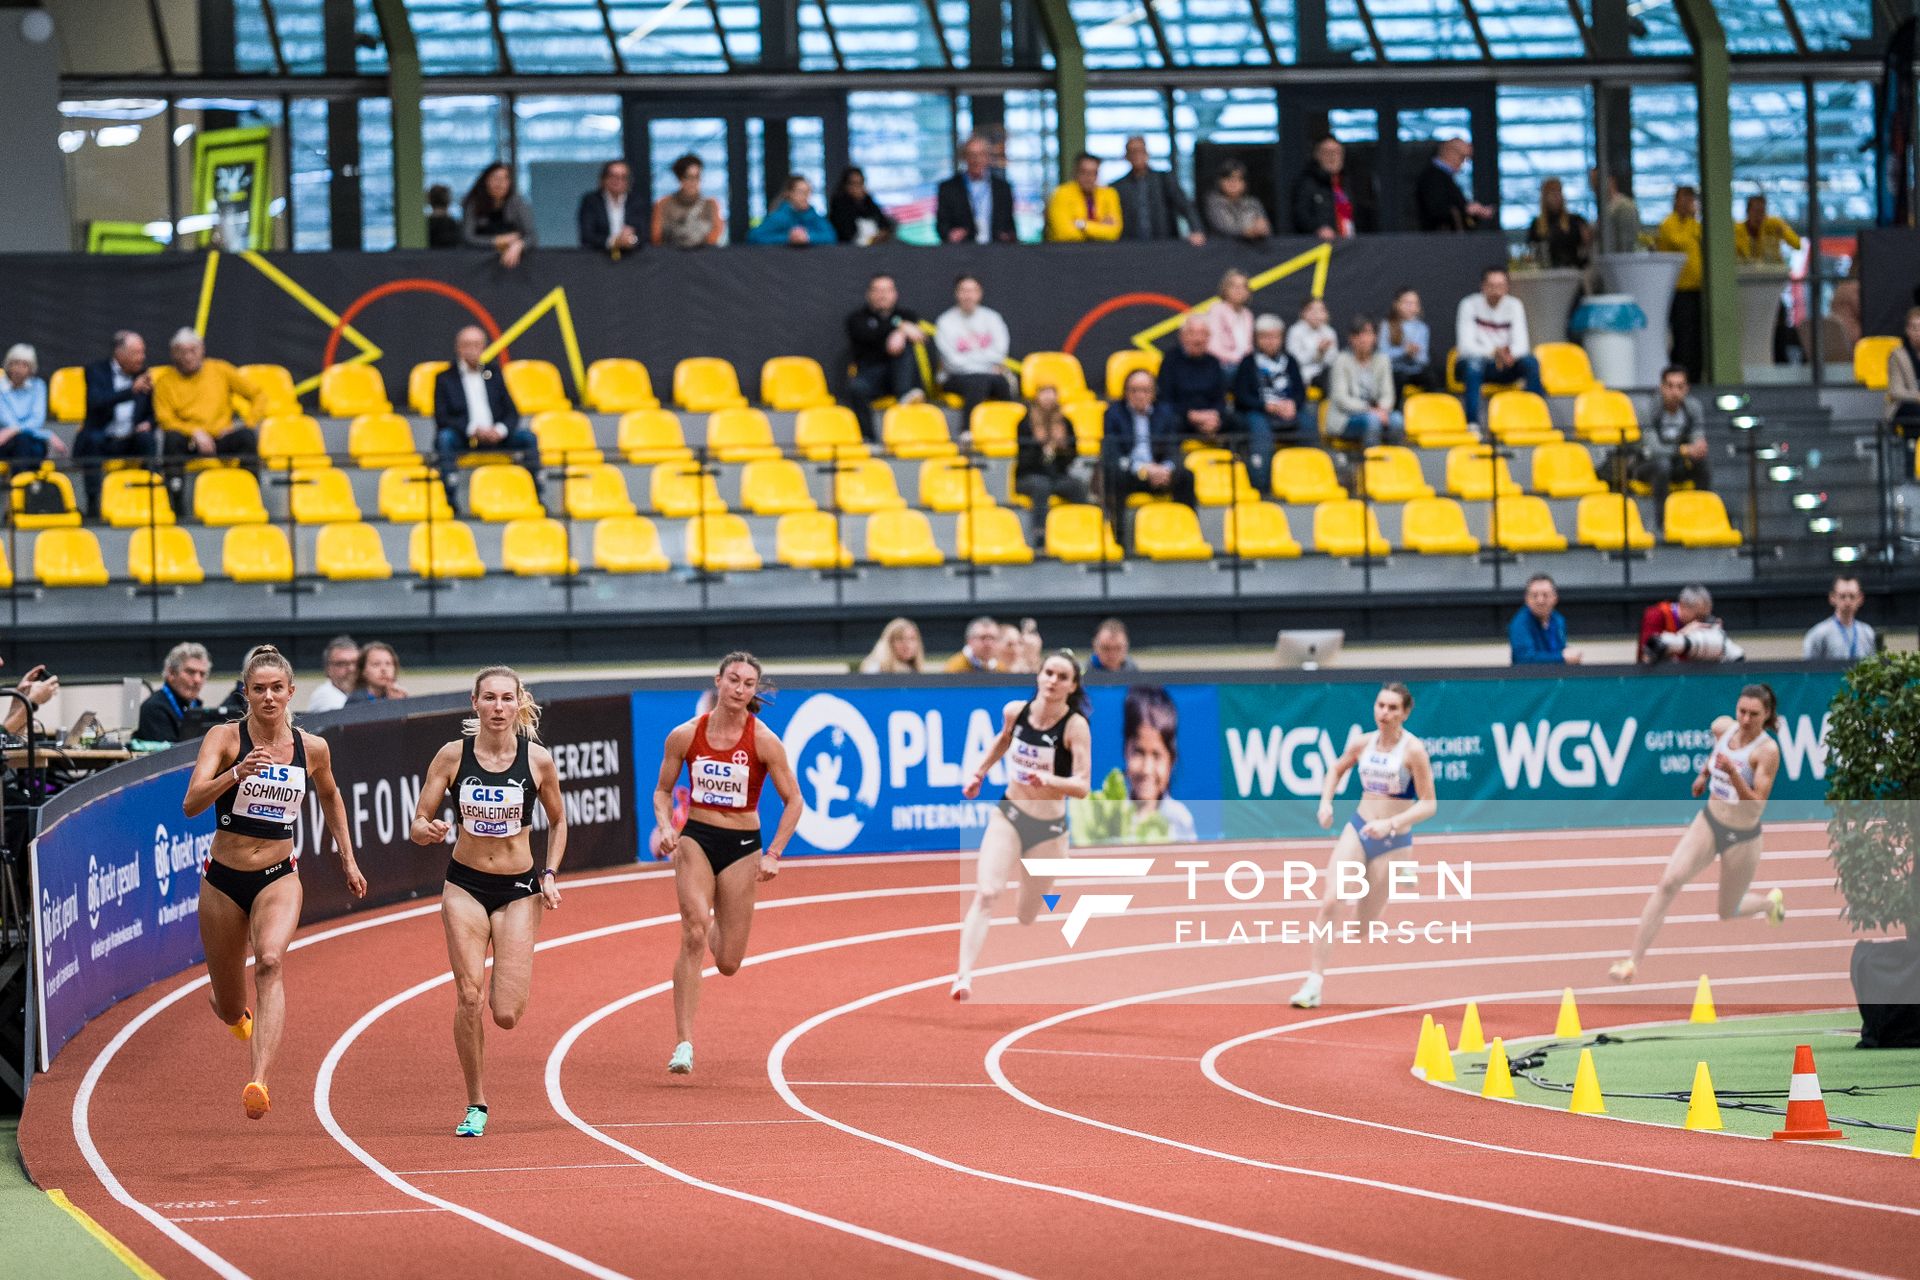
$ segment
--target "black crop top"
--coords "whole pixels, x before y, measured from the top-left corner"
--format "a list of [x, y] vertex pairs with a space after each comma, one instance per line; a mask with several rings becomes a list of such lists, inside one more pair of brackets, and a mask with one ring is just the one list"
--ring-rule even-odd
[[1079, 712], [1071, 709], [1055, 724], [1043, 730], [1033, 725], [1030, 718], [1032, 701], [1023, 706], [1015, 723], [1009, 754], [1015, 771], [1048, 772], [1063, 778], [1073, 774], [1073, 751], [1065, 742], [1067, 726]]
[[505, 771], [495, 772], [484, 769], [477, 760], [474, 737], [465, 739], [455, 789], [455, 800], [460, 827], [470, 835], [491, 838], [511, 838], [527, 828], [533, 798], [537, 789], [531, 774], [528, 739], [520, 734], [513, 763]]
[[[285, 764], [270, 764], [264, 772], [244, 778], [218, 795], [213, 802], [219, 830], [273, 841], [293, 839], [300, 809], [308, 789], [307, 762], [303, 733], [295, 727], [292, 762]], [[253, 749], [246, 719], [238, 722], [240, 760], [244, 760]]]

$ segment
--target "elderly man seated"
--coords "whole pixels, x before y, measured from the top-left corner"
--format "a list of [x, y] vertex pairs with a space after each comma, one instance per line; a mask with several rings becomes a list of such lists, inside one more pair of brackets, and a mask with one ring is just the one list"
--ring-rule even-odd
[[[191, 328], [181, 328], [170, 341], [171, 365], [156, 371], [151, 384], [153, 418], [164, 431], [163, 450], [170, 457], [239, 457], [257, 467], [257, 436], [249, 423], [259, 416], [260, 388], [231, 363], [207, 356], [204, 339]], [[236, 420], [235, 400], [247, 406]]]

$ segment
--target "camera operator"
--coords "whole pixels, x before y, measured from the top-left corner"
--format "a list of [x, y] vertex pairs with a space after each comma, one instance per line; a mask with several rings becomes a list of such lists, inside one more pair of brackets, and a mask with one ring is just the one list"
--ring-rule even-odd
[[1712, 613], [1712, 596], [1703, 584], [1690, 584], [1682, 589], [1674, 601], [1663, 601], [1649, 607], [1643, 616], [1639, 634], [1638, 663], [1651, 664], [1666, 660], [1702, 662], [1735, 662], [1745, 660], [1744, 650], [1726, 635], [1723, 625]]

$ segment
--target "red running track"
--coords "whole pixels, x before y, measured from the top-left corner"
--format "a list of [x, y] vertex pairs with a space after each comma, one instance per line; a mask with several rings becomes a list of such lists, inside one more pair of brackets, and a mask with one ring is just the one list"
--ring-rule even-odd
[[[964, 870], [948, 857], [792, 862], [762, 899], [747, 968], [706, 985], [693, 1078], [669, 1078], [671, 961], [679, 941], [669, 872], [656, 868], [567, 879], [563, 910], [546, 918], [529, 1014], [512, 1033], [488, 1032], [490, 1131], [480, 1142], [450, 1136], [463, 1106], [437, 903], [308, 930], [286, 962], [291, 1015], [266, 1122], [240, 1117], [246, 1053], [209, 1015], [200, 969], [130, 999], [86, 1029], [34, 1087], [20, 1137], [33, 1177], [69, 1196], [166, 1277], [835, 1276], [965, 1274], [1044, 1277], [1342, 1275], [1920, 1276], [1920, 1165], [1832, 1147], [1764, 1143], [1504, 1106], [1424, 1085], [1406, 1071], [1422, 1010], [1457, 1028], [1460, 1003], [1477, 997], [1490, 1035], [1549, 1032], [1562, 986], [1579, 988], [1586, 1028], [1683, 1015], [1698, 972], [1712, 972], [1722, 1010], [1848, 1005], [1848, 947], [1817, 833], [1773, 828], [1759, 883], [1786, 885], [1794, 913], [1782, 928], [1714, 919], [1712, 875], [1683, 895], [1634, 989], [1605, 988], [1605, 964], [1623, 951], [1672, 832], [1424, 840], [1422, 856], [1473, 860], [1472, 941], [1342, 948], [1328, 983], [1328, 1007], [1306, 1014], [1284, 1005], [1306, 961], [1304, 945], [1171, 948], [1174, 917], [1233, 918], [1185, 903], [1185, 873], [1140, 885], [1127, 916], [1095, 920], [1070, 951], [1057, 920], [992, 930], [972, 1005], [948, 1001]], [[1305, 919], [1309, 904], [1252, 903], [1239, 916]], [[1391, 907], [1388, 918], [1439, 914], [1428, 902]]]

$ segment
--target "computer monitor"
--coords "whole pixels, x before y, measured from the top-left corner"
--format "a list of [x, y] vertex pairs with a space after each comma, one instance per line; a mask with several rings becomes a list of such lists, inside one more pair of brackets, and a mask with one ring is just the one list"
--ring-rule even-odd
[[1276, 663], [1283, 668], [1295, 668], [1303, 670], [1317, 670], [1323, 665], [1331, 665], [1343, 647], [1345, 631], [1334, 629], [1324, 630], [1283, 630], [1278, 633], [1276, 644]]

